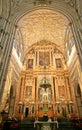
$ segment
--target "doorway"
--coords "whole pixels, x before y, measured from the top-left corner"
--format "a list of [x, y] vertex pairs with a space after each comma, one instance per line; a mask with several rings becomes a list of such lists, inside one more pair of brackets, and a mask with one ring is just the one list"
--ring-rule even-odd
[[25, 112], [25, 117], [27, 117], [29, 113], [29, 108], [27, 106]]

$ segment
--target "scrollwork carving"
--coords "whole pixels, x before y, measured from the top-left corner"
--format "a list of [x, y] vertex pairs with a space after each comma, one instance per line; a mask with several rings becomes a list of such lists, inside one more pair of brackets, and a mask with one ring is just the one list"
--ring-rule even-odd
[[23, 1], [21, 0], [11, 0], [11, 7], [16, 7], [14, 6], [21, 5], [19, 4]]
[[36, 5], [37, 4], [51, 4], [52, 0], [34, 0], [34, 4]]
[[65, 2], [71, 6], [74, 6], [75, 3], [74, 0], [65, 0]]

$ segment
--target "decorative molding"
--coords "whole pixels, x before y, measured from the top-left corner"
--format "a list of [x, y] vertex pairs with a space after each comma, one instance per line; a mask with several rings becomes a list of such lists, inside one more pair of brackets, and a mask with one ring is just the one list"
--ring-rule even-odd
[[[56, 2], [56, 0], [55, 1], [53, 0], [34, 0], [33, 4], [34, 2], [34, 5], [46, 5], [44, 4], [49, 5], [53, 2]], [[66, 3], [73, 7], [74, 7], [75, 3], [75, 1], [73, 0], [64, 0]]]
[[19, 6], [21, 3], [22, 2], [24, 1], [22, 0], [11, 0], [11, 7]]
[[75, 1], [73, 0], [65, 0], [66, 3], [73, 7], [74, 7], [75, 3]]
[[34, 5], [38, 5], [36, 4], [40, 5], [44, 5], [47, 4], [45, 5], [51, 4], [52, 0], [34, 0], [33, 4], [34, 2]]

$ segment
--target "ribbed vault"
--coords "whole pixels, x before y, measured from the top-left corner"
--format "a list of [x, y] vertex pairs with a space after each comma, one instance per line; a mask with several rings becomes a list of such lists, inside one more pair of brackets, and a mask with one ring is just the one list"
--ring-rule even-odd
[[[17, 25], [21, 32], [23, 38], [24, 50], [24, 51], [28, 50], [26, 49], [33, 44], [43, 40], [49, 41], [54, 43], [58, 46], [64, 51], [65, 47], [65, 38], [66, 32], [70, 22], [64, 15], [57, 11], [52, 10], [48, 9], [40, 8], [40, 9], [33, 11], [23, 16], [20, 20]], [[70, 36], [72, 36], [72, 34], [70, 31]]]
[[[39, 4], [38, 5], [38, 1], [42, 1], [40, 0], [0, 0], [0, 35], [1, 33], [0, 42], [0, 60], [1, 64], [0, 66], [1, 70], [0, 75], [1, 78], [0, 83], [0, 102], [1, 100], [7, 72], [8, 66], [10, 59], [11, 52], [13, 44], [12, 44], [15, 37], [14, 34], [16, 30], [17, 26], [20, 29], [23, 41], [24, 47], [24, 49], [25, 53], [28, 47], [29, 46], [42, 40], [45, 40], [50, 41], [54, 43], [59, 46], [62, 50], [64, 50], [66, 29], [70, 22], [65, 16], [60, 13], [61, 12], [64, 14], [71, 19], [73, 35], [75, 40], [75, 44], [77, 51], [78, 56], [80, 60], [81, 66], [81, 70], [82, 68], [82, 51], [81, 38], [82, 30], [81, 32], [82, 23], [82, 19], [81, 15], [82, 10], [81, 6], [82, 1], [74, 0], [51, 0], [51, 4], [47, 4], [47, 0], [42, 0], [44, 1], [46, 1], [46, 5], [43, 5], [43, 6]], [[60, 12], [56, 11], [52, 11], [55, 10], [59, 10]], [[50, 9], [43, 9], [45, 8], [49, 7], [48, 8]], [[19, 18], [21, 20], [18, 22]], [[37, 3], [37, 4], [34, 4], [34, 2]], [[53, 10], [49, 10], [52, 8]], [[38, 10], [34, 10], [37, 9], [38, 7]], [[42, 10], [41, 8], [42, 6]]]

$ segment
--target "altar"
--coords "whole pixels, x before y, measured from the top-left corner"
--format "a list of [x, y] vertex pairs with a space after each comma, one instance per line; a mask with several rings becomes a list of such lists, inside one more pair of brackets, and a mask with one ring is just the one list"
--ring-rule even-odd
[[47, 120], [49, 121], [35, 121], [34, 123], [34, 127], [38, 128], [36, 129], [39, 130], [54, 130], [59, 127], [58, 122], [59, 121], [53, 121], [49, 120], [51, 121]]

